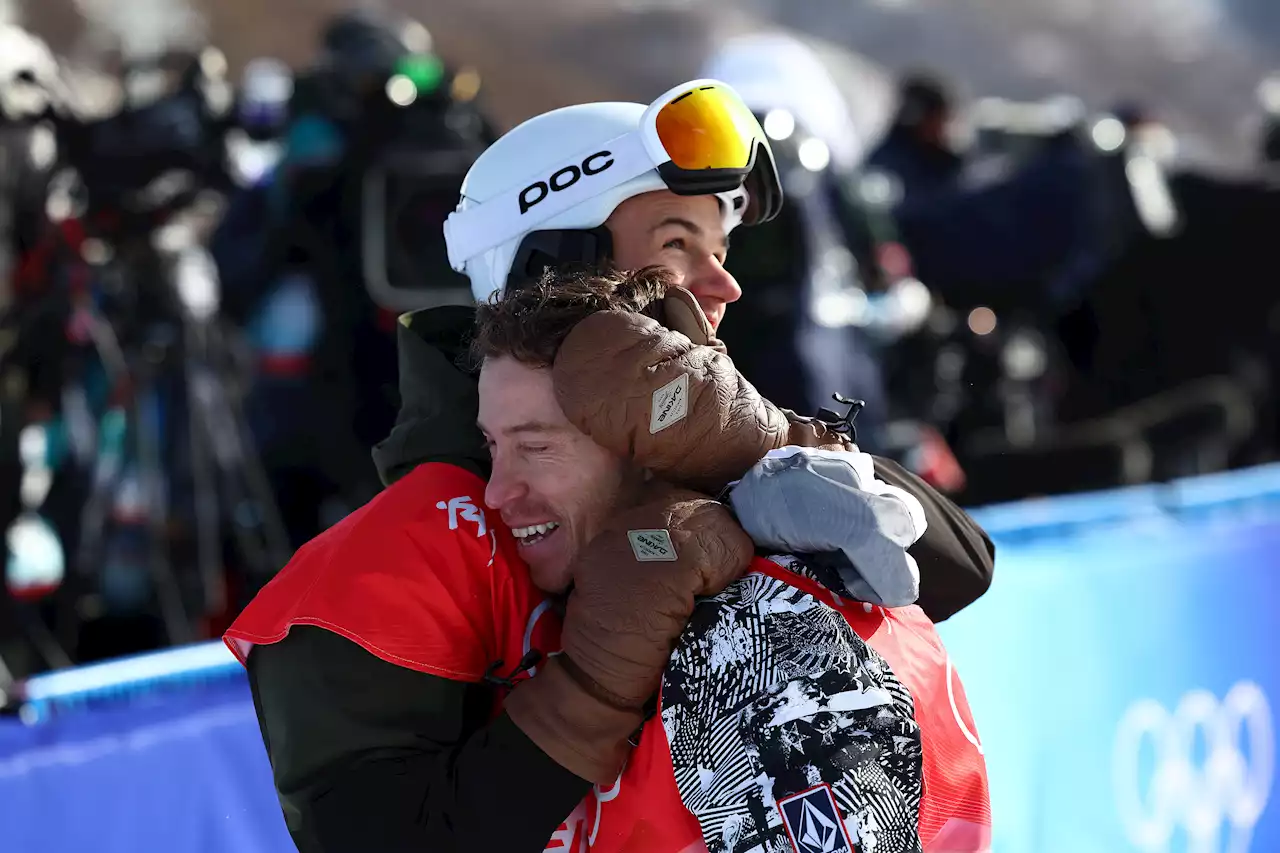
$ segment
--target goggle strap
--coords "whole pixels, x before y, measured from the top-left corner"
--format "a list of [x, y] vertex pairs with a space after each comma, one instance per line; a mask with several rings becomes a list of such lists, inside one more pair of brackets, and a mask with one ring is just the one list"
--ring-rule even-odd
[[543, 175], [498, 194], [479, 205], [451, 213], [444, 224], [449, 261], [455, 271], [462, 272], [466, 262], [486, 251], [539, 228], [542, 224], [570, 209], [657, 168], [645, 146], [642, 132], [631, 132], [581, 152]]

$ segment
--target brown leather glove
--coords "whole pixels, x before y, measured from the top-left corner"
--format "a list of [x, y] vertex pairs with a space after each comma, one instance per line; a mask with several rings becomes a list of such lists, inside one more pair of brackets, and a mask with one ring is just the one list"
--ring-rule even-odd
[[580, 777], [603, 785], [616, 780], [629, 751], [628, 737], [643, 724], [645, 704], [655, 695], [670, 655], [694, 608], [695, 597], [716, 594], [746, 571], [755, 548], [724, 506], [698, 494], [655, 483], [641, 505], [618, 514], [575, 560], [573, 590], [569, 595], [562, 633], [563, 653], [548, 660], [535, 677], [517, 686], [504, 705], [509, 716], [545, 753]]
[[849, 447], [846, 437], [817, 420], [799, 417], [766, 401], [738, 372], [721, 342], [716, 340], [694, 296], [682, 288], [673, 288], [659, 307], [663, 322], [632, 312], [599, 312], [578, 323], [561, 346], [552, 369], [557, 397], [568, 419], [597, 443], [642, 465], [667, 480], [714, 494], [743, 474], [770, 451], [787, 445]]

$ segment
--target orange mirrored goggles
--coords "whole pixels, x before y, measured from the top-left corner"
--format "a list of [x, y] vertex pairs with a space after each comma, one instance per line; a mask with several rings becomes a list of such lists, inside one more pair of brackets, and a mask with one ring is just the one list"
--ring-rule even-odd
[[772, 219], [782, 207], [782, 193], [768, 140], [756, 117], [732, 88], [718, 81], [704, 80], [685, 84], [672, 90], [652, 104], [643, 123], [647, 146], [656, 159], [667, 159], [657, 169], [672, 192], [688, 195], [727, 192], [745, 186], [750, 200], [743, 223], [752, 224]]

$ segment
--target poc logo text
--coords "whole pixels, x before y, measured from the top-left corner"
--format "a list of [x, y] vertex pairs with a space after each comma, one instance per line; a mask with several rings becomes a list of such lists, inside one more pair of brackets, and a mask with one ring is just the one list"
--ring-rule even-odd
[[524, 188], [519, 195], [519, 208], [522, 215], [547, 198], [550, 193], [563, 191], [575, 185], [584, 175], [593, 176], [608, 170], [615, 162], [610, 151], [604, 150], [587, 156], [580, 165], [570, 165], [560, 169], [554, 173], [545, 181], [539, 180]]

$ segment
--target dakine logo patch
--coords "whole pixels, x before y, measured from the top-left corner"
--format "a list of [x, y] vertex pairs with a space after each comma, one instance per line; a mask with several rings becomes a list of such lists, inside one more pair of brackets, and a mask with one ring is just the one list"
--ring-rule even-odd
[[651, 403], [651, 414], [650, 433], [654, 434], [684, 419], [688, 412], [688, 374], [682, 374], [675, 379], [653, 392]]
[[668, 561], [677, 561], [676, 549], [668, 531], [663, 529], [633, 530], [627, 532], [633, 552], [637, 560], [641, 562]]
[[808, 790], [781, 800], [778, 804], [793, 850], [797, 853], [856, 853], [856, 849], [850, 840], [841, 819], [830, 787], [824, 783]]

